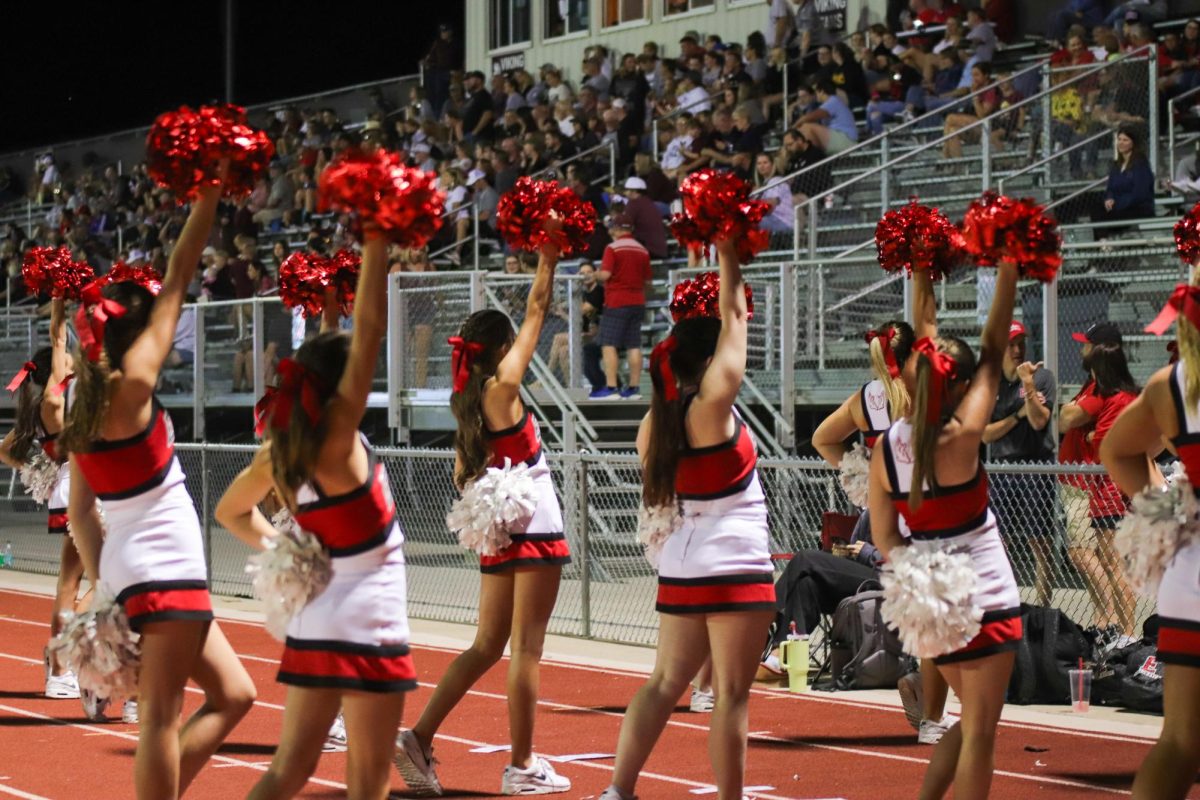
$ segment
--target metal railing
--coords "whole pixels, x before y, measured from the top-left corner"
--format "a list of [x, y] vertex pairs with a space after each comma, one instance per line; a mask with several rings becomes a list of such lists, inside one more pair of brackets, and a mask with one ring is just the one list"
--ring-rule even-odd
[[1168, 178], [1173, 181], [1175, 177], [1176, 159], [1176, 133], [1175, 114], [1176, 104], [1185, 99], [1200, 94], [1200, 85], [1180, 94], [1171, 97], [1167, 103], [1168, 143], [1167, 141]]
[[724, 88], [710, 93], [706, 98], [697, 100], [685, 106], [681, 106], [674, 109], [667, 114], [653, 118], [651, 124], [651, 143], [653, 159], [657, 164], [660, 155], [658, 142], [659, 126], [660, 122], [671, 120], [692, 108], [697, 107], [705, 103], [712, 104], [713, 99], [723, 93]]

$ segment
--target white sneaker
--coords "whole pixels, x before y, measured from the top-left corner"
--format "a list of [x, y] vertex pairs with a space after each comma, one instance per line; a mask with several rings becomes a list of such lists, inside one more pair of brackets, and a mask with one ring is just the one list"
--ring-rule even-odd
[[637, 795], [627, 796], [623, 795], [616, 787], [611, 785], [603, 791], [598, 800], [638, 800]]
[[128, 724], [138, 724], [139, 720], [138, 711], [138, 704], [136, 700], [125, 700], [123, 704], [122, 713], [122, 722]]
[[80, 699], [80, 689], [76, 677], [73, 672], [68, 671], [60, 675], [47, 674], [45, 685], [45, 697], [53, 699]]
[[101, 697], [91, 690], [81, 689], [80, 696], [85, 714], [88, 719], [92, 721], [103, 721], [107, 718], [105, 713], [110, 702], [109, 698]]
[[343, 715], [340, 711], [331, 726], [328, 732], [324, 748], [325, 752], [334, 752], [345, 751], [347, 744], [347, 737]]
[[912, 672], [903, 676], [898, 682], [897, 686], [908, 723], [916, 730], [920, 730], [922, 718], [922, 688], [920, 672]]
[[917, 739], [918, 743], [932, 745], [937, 744], [953, 724], [956, 720], [948, 716], [944, 716], [941, 721], [935, 721], [927, 719], [921, 720]]
[[402, 730], [397, 738], [394, 762], [400, 774], [411, 791], [418, 796], [441, 796], [443, 791], [435, 771], [436, 760], [432, 757], [432, 749], [427, 754], [411, 730]]
[[501, 795], [525, 795], [559, 793], [569, 791], [571, 787], [570, 781], [566, 778], [558, 775], [546, 759], [534, 756], [532, 767], [520, 769], [511, 765], [505, 767], [502, 779]]
[[714, 706], [714, 692], [701, 690], [693, 686], [692, 690], [690, 702], [690, 711], [698, 713], [708, 713], [712, 711]]

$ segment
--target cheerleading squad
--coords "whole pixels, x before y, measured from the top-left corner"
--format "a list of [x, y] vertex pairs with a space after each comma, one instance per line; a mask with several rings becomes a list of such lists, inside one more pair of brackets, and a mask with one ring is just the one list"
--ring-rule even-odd
[[[538, 427], [519, 394], [548, 311], [557, 261], [587, 237], [567, 191], [527, 181], [502, 200], [497, 221], [512, 246], [538, 252], [539, 260], [520, 328], [494, 309], [473, 313], [452, 339], [452, 409], [457, 422], [453, 481], [460, 493], [447, 518], [449, 529], [480, 558], [479, 620], [475, 641], [450, 664], [414, 725], [400, 730], [406, 694], [417, 686], [407, 618], [404, 537], [385, 471], [360, 428], [386, 326], [386, 245], [420, 246], [435, 230], [441, 199], [427, 178], [381, 153], [347, 155], [322, 178], [321, 196], [359, 222], [363, 253], [352, 274], [307, 263], [303, 306], [322, 315], [322, 330], [279, 366], [278, 383], [254, 409], [262, 445], [216, 506], [216, 519], [257, 553], [250, 560], [271, 633], [284, 641], [278, 680], [288, 687], [279, 747], [250, 798], [287, 798], [299, 792], [313, 773], [329, 732], [344, 723], [349, 797], [386, 798], [393, 761], [410, 788], [423, 796], [443, 794], [432, 746], [438, 730], [475, 683], [511, 648], [507, 679], [511, 757], [501, 776], [501, 794], [564, 793], [572, 784], [533, 750], [539, 664], [569, 547]], [[164, 180], [199, 174], [188, 221], [160, 283], [140, 274], [90, 282], [54, 300], [50, 347], [39, 350], [8, 387], [18, 392], [18, 421], [0, 451], [50, 509], [50, 530], [66, 536], [45, 671], [48, 696], [135, 697], [140, 731], [134, 767], [139, 798], [178, 797], [251, 707], [256, 689], [213, 617], [200, 525], [175, 452], [170, 420], [153, 394], [222, 192], [234, 192], [258, 157], [231, 144], [194, 155], [155, 125], [151, 149], [201, 159], [190, 172], [173, 163]], [[996, 731], [1021, 629], [1017, 588], [992, 509], [978, 450], [995, 403], [1019, 276], [1053, 279], [1041, 213], [992, 195], [973, 206], [962, 234], [931, 210], [909, 205], [892, 224], [921, 226], [903, 265], [912, 274], [915, 324], [890, 323], [870, 342], [876, 377], [823, 424], [814, 438], [822, 455], [842, 468], [849, 497], [868, 508], [871, 537], [886, 559], [884, 611], [911, 654], [921, 657], [931, 720], [952, 687], [963, 706], [934, 751], [920, 798], [988, 796]], [[719, 270], [677, 287], [673, 330], [650, 355], [653, 398], [636, 440], [644, 478], [638, 536], [658, 571], [659, 636], [654, 670], [631, 702], [621, 726], [612, 781], [602, 800], [632, 800], [636, 781], [680, 696], [699, 672], [710, 672], [714, 696], [709, 749], [719, 800], [742, 798], [750, 689], [776, 603], [766, 509], [754, 442], [734, 407], [745, 373], [751, 297], [739, 266], [756, 252], [753, 231], [766, 210], [735, 177], [703, 170], [685, 181], [681, 240], [714, 249]], [[1200, 760], [1196, 715], [1200, 697], [1200, 542], [1195, 538], [1197, 503], [1187, 476], [1200, 469], [1200, 286], [1180, 286], [1155, 328], [1161, 332], [1178, 316], [1181, 361], [1157, 374], [1106, 437], [1101, 454], [1121, 489], [1135, 497], [1128, 530], [1154, 554], [1136, 576], [1143, 587], [1159, 583], [1160, 657], [1167, 664], [1164, 730], [1133, 786], [1135, 798], [1184, 797]], [[997, 264], [996, 288], [978, 356], [961, 340], [938, 335], [933, 279], [941, 266], [929, 251], [955, 252], [961, 237], [991, 249], [977, 255]], [[1185, 474], [1163, 489], [1150, 461], [1165, 443], [1180, 456]], [[78, 354], [66, 354], [66, 296], [77, 300]], [[185, 722], [180, 718], [187, 681], [200, 686], [205, 701]], [[170, 117], [176, 128], [204, 128], [221, 114], [186, 116]], [[49, 278], [66, 288], [78, 270], [59, 266]], [[846, 453], [841, 442], [858, 431], [869, 445]], [[349, 304], [353, 333], [338, 331], [337, 316]], [[96, 590], [77, 601], [83, 574]]]

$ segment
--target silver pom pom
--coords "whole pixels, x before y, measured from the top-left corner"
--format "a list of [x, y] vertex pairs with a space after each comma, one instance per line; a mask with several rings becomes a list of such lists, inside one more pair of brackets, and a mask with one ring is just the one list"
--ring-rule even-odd
[[870, 466], [870, 452], [860, 443], [856, 443], [853, 447], [842, 459], [839, 470], [839, 479], [844, 491], [851, 503], [860, 508], [866, 507], [868, 501]]
[[644, 554], [651, 565], [657, 567], [666, 541], [679, 527], [682, 521], [677, 504], [673, 504], [650, 507], [643, 504], [639, 507], [637, 536], [645, 548]]
[[446, 519], [449, 530], [456, 533], [461, 545], [483, 556], [494, 556], [511, 544], [510, 531], [521, 527], [531, 519], [537, 507], [538, 495], [537, 487], [527, 465], [523, 463], [513, 466], [508, 458], [503, 468], [488, 468], [485, 473], [465, 487], [460, 497], [454, 502]]
[[47, 504], [58, 482], [59, 465], [47, 457], [43, 451], [38, 449], [27, 462], [22, 465], [19, 470], [19, 477], [25, 487], [25, 493], [30, 495], [38, 504]]
[[886, 623], [898, 629], [905, 651], [918, 658], [931, 658], [953, 652], [967, 645], [980, 631], [983, 612], [974, 599], [977, 578], [969, 553], [948, 551], [937, 543], [915, 542], [910, 545], [893, 549], [880, 577], [885, 591], [880, 613]]
[[60, 634], [52, 639], [49, 645], [51, 657], [76, 674], [81, 688], [93, 692], [102, 697], [124, 696], [136, 696], [140, 661], [139, 634], [132, 631], [122, 606], [103, 590], [97, 588], [96, 595], [90, 608], [65, 620], [65, 625]]
[[1200, 533], [1200, 524], [1197, 520], [1198, 506], [1194, 492], [1186, 477], [1175, 473], [1169, 477], [1165, 487], [1148, 487], [1133, 497], [1130, 511], [1121, 522], [1114, 536], [1114, 545], [1124, 559], [1126, 576], [1134, 590], [1154, 598], [1164, 573], [1178, 551], [1195, 540]]
[[253, 594], [264, 603], [266, 629], [271, 635], [282, 642], [285, 638], [288, 625], [293, 616], [312, 600], [323, 592], [332, 578], [332, 565], [330, 557], [317, 536], [301, 529], [289, 511], [285, 507], [274, 515], [272, 522], [278, 532], [276, 536], [264, 540], [264, 550], [249, 557], [245, 571], [253, 577]]

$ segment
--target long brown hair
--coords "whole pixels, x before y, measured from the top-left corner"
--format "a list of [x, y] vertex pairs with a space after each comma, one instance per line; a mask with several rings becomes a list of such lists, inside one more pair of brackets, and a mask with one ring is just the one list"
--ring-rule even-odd
[[[955, 410], [956, 403], [951, 400], [951, 388], [970, 381], [976, 369], [976, 357], [966, 343], [956, 337], [938, 337], [935, 341], [940, 352], [950, 356], [956, 363], [955, 378], [948, 378], [942, 390], [943, 397], [933, 397], [932, 365], [928, 357], [918, 352], [915, 367], [915, 385], [910, 416], [913, 432], [913, 471], [907, 506], [914, 511], [920, 507], [924, 496], [924, 483], [927, 478], [934, 495], [938, 489], [934, 466], [937, 444], [941, 431]], [[929, 420], [929, 414], [935, 403], [941, 405], [936, 420]]]
[[40, 412], [44, 392], [52, 367], [52, 348], [47, 346], [40, 349], [35, 353], [31, 362], [35, 367], [16, 391], [16, 409], [12, 440], [9, 453], [13, 459], [23, 462], [29, 458], [39, 432]]
[[[1188, 319], [1187, 315], [1181, 313], [1177, 319], [1177, 335], [1179, 356], [1186, 366], [1184, 370], [1185, 381], [1185, 397], [1188, 408], [1195, 408], [1200, 402], [1200, 330]], [[1196, 269], [1190, 283], [1194, 286], [1200, 285], [1200, 269]]]
[[304, 380], [310, 381], [316, 393], [321, 412], [315, 422], [311, 420], [299, 397], [293, 401], [290, 415], [279, 424], [269, 419], [265, 434], [271, 443], [270, 454], [273, 480], [282, 501], [294, 512], [296, 505], [295, 492], [312, 478], [327, 431], [327, 416], [323, 410], [335, 392], [345, 369], [350, 350], [350, 336], [341, 331], [326, 331], [306, 341], [295, 354], [294, 360], [306, 373]]
[[906, 321], [894, 320], [885, 323], [873, 331], [877, 336], [870, 341], [869, 350], [873, 374], [882, 382], [890, 407], [891, 419], [899, 419], [906, 416], [910, 400], [907, 389], [899, 378], [893, 378], [889, 370], [884, 351], [884, 341], [880, 336], [886, 336], [891, 330], [893, 337], [890, 345], [897, 367], [902, 368], [910, 356], [915, 337], [913, 329]]
[[[722, 322], [716, 318], [691, 318], [677, 323], [670, 334], [674, 339], [674, 348], [666, 358], [677, 386], [667, 387], [662, 369], [652, 362], [650, 372], [654, 389], [650, 409], [650, 435], [643, 466], [643, 502], [648, 508], [675, 503], [675, 479], [680, 456], [687, 443], [684, 421], [684, 406], [679, 387], [693, 387], [698, 384], [706, 368], [708, 359], [714, 354]], [[673, 399], [666, 398], [668, 390], [672, 390]]]
[[124, 316], [111, 316], [105, 325], [102, 350], [99, 359], [93, 362], [82, 352], [75, 354], [75, 375], [71, 389], [72, 401], [61, 437], [64, 447], [69, 451], [86, 452], [99, 436], [108, 409], [109, 397], [109, 379], [114, 369], [120, 369], [127, 351], [145, 329], [156, 297], [140, 285], [129, 281], [106, 285], [101, 292], [103, 297], [119, 303], [125, 310]]
[[472, 313], [463, 323], [458, 334], [465, 342], [483, 345], [483, 350], [474, 358], [464, 390], [452, 394], [450, 403], [452, 412], [457, 422], [454, 442], [459, 464], [453, 480], [460, 489], [485, 473], [492, 452], [487, 438], [482, 406], [484, 385], [494, 375], [500, 361], [514, 341], [515, 334], [511, 320], [502, 312], [492, 308]]

